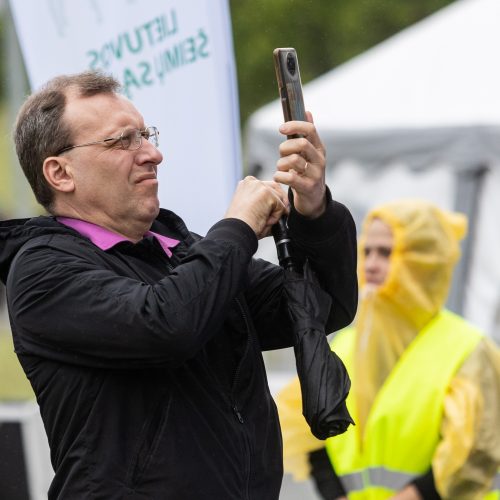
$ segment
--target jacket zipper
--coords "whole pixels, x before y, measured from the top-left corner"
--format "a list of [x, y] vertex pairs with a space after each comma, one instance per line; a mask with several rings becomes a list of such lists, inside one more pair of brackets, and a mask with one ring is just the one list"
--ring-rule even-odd
[[[244, 360], [248, 354], [252, 341], [252, 336], [247, 316], [244, 308], [239, 299], [235, 297], [235, 301], [243, 318], [246, 327], [247, 335], [247, 342], [240, 362], [236, 368], [232, 383], [230, 399], [229, 403], [234, 414], [239, 423], [243, 425], [245, 422], [235, 398], [233, 388], [237, 387], [238, 382], [240, 377], [241, 369]], [[251, 449], [249, 439], [245, 428], [242, 426], [242, 432], [246, 454], [245, 455], [245, 467], [246, 471], [245, 490], [245, 499], [249, 500], [250, 465], [250, 455]], [[176, 258], [174, 253], [171, 258], [167, 260], [167, 267], [169, 272], [173, 271], [175, 267], [171, 262]]]
[[239, 410], [239, 409], [235, 403], [234, 402], [232, 408], [238, 420], [241, 424], [244, 424], [244, 420]]
[[[245, 349], [240, 362], [237, 367], [234, 374], [232, 388], [236, 388], [238, 384], [243, 362], [247, 356], [252, 342], [252, 338], [249, 324], [247, 316], [242, 304], [238, 298], [234, 298], [235, 301], [240, 311], [245, 323], [247, 334], [247, 340]], [[251, 450], [248, 436], [245, 427], [242, 431], [246, 452], [245, 461], [246, 471], [245, 498], [248, 500], [249, 498], [250, 466], [250, 450]], [[231, 391], [233, 401], [232, 408], [234, 413], [240, 424], [244, 424], [244, 420], [239, 409], [234, 396], [234, 390]]]

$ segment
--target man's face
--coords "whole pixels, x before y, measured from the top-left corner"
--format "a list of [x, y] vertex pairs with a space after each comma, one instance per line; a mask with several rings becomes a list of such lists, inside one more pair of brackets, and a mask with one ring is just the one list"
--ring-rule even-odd
[[390, 257], [393, 247], [393, 234], [391, 228], [379, 219], [374, 219], [367, 228], [365, 239], [364, 252], [364, 270], [366, 283], [378, 286], [382, 285], [386, 279], [390, 268]]
[[[157, 167], [163, 158], [159, 150], [147, 140], [143, 138], [141, 147], [136, 150], [125, 150], [120, 148], [120, 141], [110, 144], [98, 144], [73, 149], [63, 154], [70, 163], [75, 188], [72, 202], [73, 208], [82, 219], [91, 221], [109, 228], [115, 228], [114, 224], [135, 223], [151, 224], [159, 211]], [[120, 96], [113, 94], [100, 94], [90, 97], [80, 97], [70, 93], [63, 118], [73, 132], [73, 144], [81, 144], [119, 136], [126, 129], [132, 128], [143, 129], [145, 125], [143, 118], [131, 102]]]

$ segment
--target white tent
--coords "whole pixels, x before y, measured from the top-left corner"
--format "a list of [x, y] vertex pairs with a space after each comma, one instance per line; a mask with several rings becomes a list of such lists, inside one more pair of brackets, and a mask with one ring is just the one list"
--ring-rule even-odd
[[[500, 215], [500, 67], [497, 54], [500, 47], [500, 0], [459, 0], [454, 3], [305, 86], [304, 91], [306, 108], [311, 110], [328, 153], [328, 180], [336, 198], [348, 204], [358, 221], [371, 205], [397, 197], [416, 196], [430, 199], [444, 208], [456, 209], [469, 215], [469, 236], [463, 246], [463, 258], [455, 277], [450, 305], [483, 328], [493, 337], [500, 338], [500, 234], [495, 223]], [[276, 130], [282, 119], [281, 105], [278, 100], [257, 111], [249, 120], [246, 139], [246, 160], [249, 167], [262, 166], [262, 177], [269, 177], [274, 169], [280, 136]]]

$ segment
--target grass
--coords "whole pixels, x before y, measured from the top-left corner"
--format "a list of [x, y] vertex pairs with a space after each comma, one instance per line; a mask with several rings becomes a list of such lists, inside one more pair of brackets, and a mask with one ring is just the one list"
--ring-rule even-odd
[[[34, 397], [31, 387], [24, 373], [14, 352], [11, 333], [9, 329], [0, 325], [0, 401], [13, 400], [21, 400], [30, 399]], [[7, 215], [13, 212], [15, 200], [15, 191], [12, 176], [11, 159], [11, 155], [10, 151], [11, 145], [10, 129], [7, 124], [6, 108], [4, 104], [0, 104], [0, 215]]]
[[5, 329], [0, 331], [0, 401], [7, 401], [32, 399], [34, 395], [30, 385], [20, 365], [14, 350], [10, 331]]
[[[13, 400], [21, 400], [30, 399], [34, 397], [31, 387], [24, 373], [14, 352], [11, 333], [8, 328], [0, 328], [0, 401]], [[8, 214], [13, 211], [15, 193], [13, 187], [10, 150], [10, 131], [7, 125], [7, 119], [5, 106], [0, 103], [0, 214]]]

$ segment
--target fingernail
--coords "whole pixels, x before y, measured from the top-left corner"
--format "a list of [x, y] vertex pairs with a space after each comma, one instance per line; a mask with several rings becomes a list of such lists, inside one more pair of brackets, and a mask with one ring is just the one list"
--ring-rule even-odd
[[286, 133], [287, 129], [287, 128], [286, 124], [282, 124], [279, 128], [279, 131], [283, 133]]

